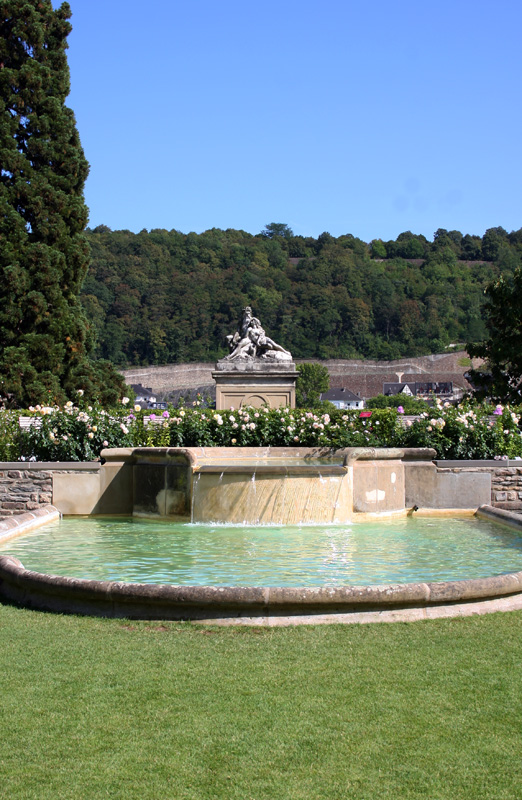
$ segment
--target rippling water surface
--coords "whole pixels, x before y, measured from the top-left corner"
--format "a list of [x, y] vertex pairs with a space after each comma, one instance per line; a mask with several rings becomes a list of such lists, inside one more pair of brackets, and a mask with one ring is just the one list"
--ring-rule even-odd
[[487, 576], [522, 570], [522, 539], [519, 533], [483, 520], [459, 518], [443, 519], [414, 517], [376, 522], [321, 526], [312, 525], [271, 527], [184, 524], [115, 518], [66, 519], [5, 543], [0, 551], [17, 557], [27, 569], [58, 575], [93, 579], [186, 585], [256, 586], [311, 586], [366, 585], [383, 583], [454, 580]]

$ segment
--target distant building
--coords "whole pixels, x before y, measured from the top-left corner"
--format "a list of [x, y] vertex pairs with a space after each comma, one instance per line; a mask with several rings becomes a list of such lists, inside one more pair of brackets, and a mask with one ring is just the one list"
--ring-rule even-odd
[[453, 383], [450, 381], [419, 381], [415, 382], [406, 382], [402, 383], [396, 382], [383, 384], [383, 395], [388, 396], [403, 394], [409, 396], [415, 396], [420, 398], [427, 399], [431, 396], [439, 397], [449, 399], [453, 397]]
[[156, 395], [153, 392], [151, 388], [144, 387], [140, 384], [129, 384], [135, 393], [135, 404], [140, 405], [142, 409], [146, 409], [158, 407]]
[[433, 381], [429, 382], [416, 382], [417, 395], [428, 397], [430, 395], [434, 395], [437, 397], [449, 397], [453, 395], [453, 383], [450, 381]]
[[364, 408], [364, 401], [357, 395], [345, 388], [335, 388], [321, 394], [321, 400], [326, 400], [332, 403], [337, 409], [360, 409]]
[[407, 382], [403, 383], [396, 382], [392, 383], [383, 383], [383, 394], [386, 396], [391, 396], [401, 394], [408, 396], [414, 396], [417, 394], [415, 382]]

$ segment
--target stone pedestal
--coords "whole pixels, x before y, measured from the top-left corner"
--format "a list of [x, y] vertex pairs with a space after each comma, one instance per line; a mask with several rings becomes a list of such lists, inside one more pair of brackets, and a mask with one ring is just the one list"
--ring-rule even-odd
[[243, 406], [252, 406], [258, 408], [266, 404], [270, 408], [275, 408], [283, 406], [295, 407], [295, 385], [298, 374], [294, 362], [290, 360], [239, 359], [235, 361], [224, 360], [218, 361], [212, 376], [216, 382], [216, 410], [222, 410], [233, 408], [237, 409]]

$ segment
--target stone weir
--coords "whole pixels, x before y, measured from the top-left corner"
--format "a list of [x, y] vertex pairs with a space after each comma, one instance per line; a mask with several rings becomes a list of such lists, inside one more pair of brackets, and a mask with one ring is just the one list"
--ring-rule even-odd
[[348, 448], [337, 450], [305, 448], [218, 448], [189, 447], [185, 448], [144, 448], [103, 450], [102, 456], [109, 471], [125, 470], [129, 478], [123, 483], [129, 488], [121, 500], [121, 512], [144, 517], [158, 517], [208, 523], [253, 524], [340, 523], [353, 519], [354, 515], [399, 513], [410, 507], [474, 509], [489, 501], [490, 485], [489, 475], [469, 483], [465, 475], [441, 473], [433, 463], [434, 451], [426, 448], [410, 449], [382, 448]]

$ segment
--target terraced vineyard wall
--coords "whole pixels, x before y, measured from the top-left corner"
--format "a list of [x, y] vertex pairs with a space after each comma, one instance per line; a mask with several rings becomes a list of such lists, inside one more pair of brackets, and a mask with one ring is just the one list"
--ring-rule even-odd
[[[466, 392], [471, 386], [464, 376], [469, 368], [469, 361], [464, 350], [445, 354], [440, 354], [388, 361], [358, 360], [327, 360], [320, 362], [328, 368], [331, 388], [345, 387], [363, 398], [369, 398], [382, 392], [383, 382], [430, 381], [452, 381], [455, 388], [459, 388]], [[158, 394], [180, 390], [206, 389], [210, 392], [214, 387], [212, 373], [215, 363], [194, 363], [130, 368], [123, 371], [127, 383], [140, 384], [151, 389]]]

